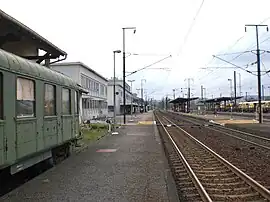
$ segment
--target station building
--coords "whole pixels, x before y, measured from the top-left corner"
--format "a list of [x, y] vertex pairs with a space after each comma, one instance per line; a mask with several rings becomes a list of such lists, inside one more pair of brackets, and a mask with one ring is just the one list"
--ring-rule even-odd
[[[115, 85], [116, 91], [116, 104], [115, 102], [116, 108], [116, 115], [120, 115], [123, 114], [124, 110], [123, 88], [123, 80], [116, 78]], [[132, 94], [130, 85], [127, 83], [125, 84], [126, 92], [126, 113], [129, 114], [131, 113], [131, 101], [132, 103], [133, 113], [137, 111], [138, 105]], [[113, 94], [114, 96], [113, 90], [114, 82], [113, 78], [109, 80], [108, 81], [108, 108], [109, 116], [112, 117], [113, 115], [114, 109], [114, 105]]]
[[86, 65], [81, 62], [65, 62], [61, 63], [57, 63], [50, 66], [52, 69], [62, 73], [70, 77], [79, 84], [80, 84], [83, 89], [87, 92], [83, 94], [80, 100], [81, 119], [84, 121], [87, 120], [98, 119], [102, 119], [108, 116], [107, 93], [108, 80]]

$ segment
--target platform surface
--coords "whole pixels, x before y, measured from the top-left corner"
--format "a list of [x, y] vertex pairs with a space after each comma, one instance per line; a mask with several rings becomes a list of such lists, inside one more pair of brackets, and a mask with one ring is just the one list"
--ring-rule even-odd
[[236, 116], [235, 114], [231, 116], [232, 115], [220, 114], [215, 115], [213, 114], [208, 114], [204, 115], [193, 113], [187, 113], [175, 112], [177, 113], [188, 116], [190, 116], [202, 119], [209, 121], [213, 121], [217, 123], [225, 125], [228, 124], [254, 124], [258, 123], [258, 121], [254, 119], [256, 118], [250, 117]]
[[136, 123], [142, 122], [147, 124], [126, 125], [119, 129], [119, 134], [108, 136], [91, 145], [84, 151], [71, 157], [60, 164], [35, 178], [3, 197], [0, 201], [29, 201], [33, 202], [42, 201], [91, 201], [95, 202], [104, 201], [124, 201], [155, 202], [178, 201], [175, 185], [163, 151], [159, 137], [155, 125], [148, 123], [153, 121], [151, 112], [140, 115]]

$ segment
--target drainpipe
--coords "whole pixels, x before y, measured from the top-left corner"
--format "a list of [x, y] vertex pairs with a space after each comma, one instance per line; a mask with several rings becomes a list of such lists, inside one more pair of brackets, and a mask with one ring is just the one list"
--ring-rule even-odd
[[67, 54], [63, 56], [65, 57], [61, 59], [59, 59], [48, 64], [50, 65], [61, 61], [66, 60], [67, 56]]

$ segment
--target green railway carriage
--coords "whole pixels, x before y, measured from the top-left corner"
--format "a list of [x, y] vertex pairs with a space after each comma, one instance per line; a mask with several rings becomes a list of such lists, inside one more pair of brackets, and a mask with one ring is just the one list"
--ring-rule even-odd
[[7, 170], [12, 174], [16, 173], [26, 168], [45, 160], [51, 159], [59, 153], [69, 154], [71, 148], [79, 133], [79, 107], [78, 99], [80, 92], [80, 87], [70, 78], [60, 73], [54, 71], [48, 68], [6, 52], [0, 49], [0, 173]]

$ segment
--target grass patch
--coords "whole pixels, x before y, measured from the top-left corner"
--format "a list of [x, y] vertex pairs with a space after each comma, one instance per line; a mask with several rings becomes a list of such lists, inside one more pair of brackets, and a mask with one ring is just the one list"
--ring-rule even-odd
[[83, 129], [82, 131], [83, 135], [83, 139], [87, 141], [95, 141], [105, 134], [107, 131], [107, 129]]
[[81, 129], [83, 141], [87, 141], [85, 142], [91, 141], [95, 141], [97, 140], [105, 134], [106, 134], [108, 130], [108, 126], [107, 124], [97, 123], [92, 123], [94, 124], [89, 124], [86, 126], [85, 126], [82, 128]]

